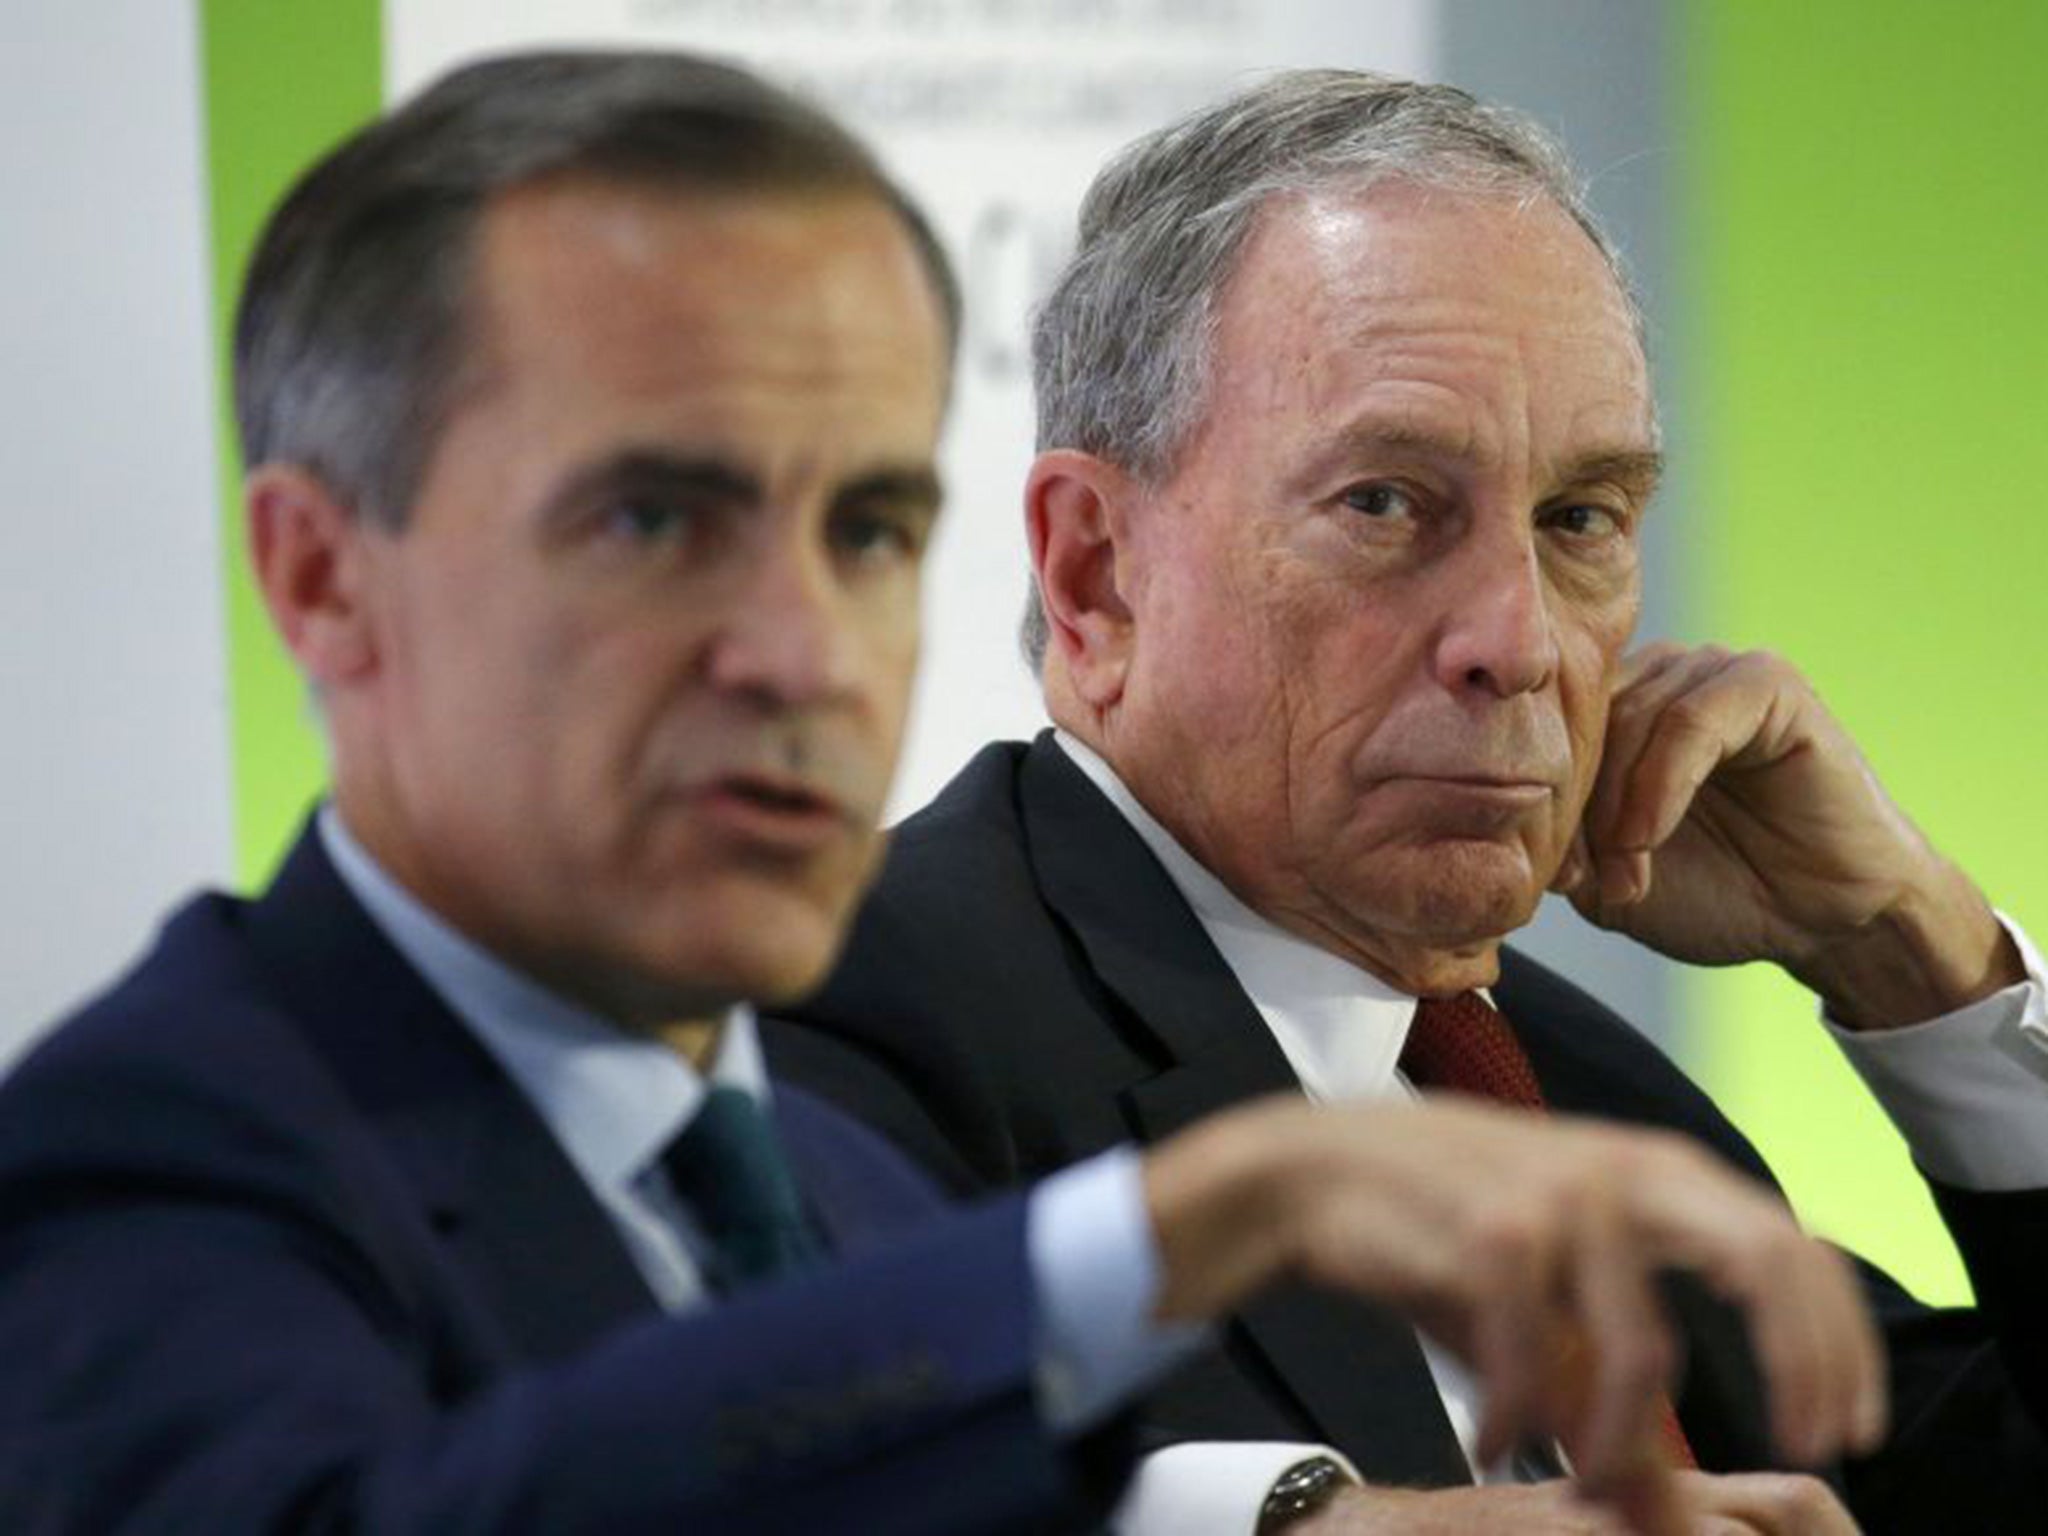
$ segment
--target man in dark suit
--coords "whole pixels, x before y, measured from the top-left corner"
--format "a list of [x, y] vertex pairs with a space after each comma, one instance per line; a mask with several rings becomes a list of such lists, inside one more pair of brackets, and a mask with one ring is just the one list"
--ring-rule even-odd
[[[1546, 1423], [1582, 1452], [1591, 1486], [1649, 1525], [1663, 1485], [1630, 1462], [1626, 1422], [1654, 1398], [1662, 1352], [1647, 1287], [1662, 1264], [1711, 1261], [1751, 1310], [1787, 1407], [1821, 1396], [1785, 1443], [1808, 1455], [1869, 1439], [1884, 1418], [1874, 1347], [1842, 1266], [1718, 1170], [1586, 1128], [1531, 1129], [1504, 1113], [1240, 1111], [1144, 1157], [1116, 1152], [1022, 1195], [951, 1215], [900, 1155], [819, 1102], [765, 1080], [745, 999], [791, 997], [822, 975], [870, 872], [916, 653], [919, 561], [937, 505], [933, 460], [956, 310], [950, 275], [921, 219], [856, 143], [819, 114], [736, 70], [675, 56], [503, 58], [459, 73], [331, 153], [290, 194], [259, 242], [237, 319], [236, 362], [252, 561], [273, 622], [314, 689], [332, 749], [333, 793], [262, 898], [189, 903], [133, 972], [57, 1030], [0, 1089], [0, 1520], [6, 1531], [1056, 1529], [1088, 1520], [1125, 1465], [1110, 1413], [1211, 1318], [1283, 1271], [1315, 1273], [1435, 1318], [1495, 1385], [1493, 1434]], [[1539, 1369], [1583, 1334], [1630, 1362], [1580, 1401]], [[1417, 1200], [1416, 1156], [1497, 1164], [1496, 1193]], [[1473, 1234], [1510, 1225], [1540, 1261], [1528, 1274], [1473, 1264]]]
[[[1978, 892], [1912, 829], [1799, 678], [1774, 658], [1661, 647], [1625, 654], [1638, 607], [1638, 533], [1659, 460], [1638, 316], [1560, 154], [1532, 128], [1453, 91], [1334, 72], [1282, 77], [1136, 143], [1102, 172], [1082, 208], [1078, 247], [1036, 325], [1040, 451], [1024, 496], [1037, 587], [1027, 637], [1057, 735], [987, 750], [899, 833], [840, 969], [770, 1049], [780, 1068], [837, 1096], [967, 1189], [1030, 1178], [1134, 1134], [1144, 1141], [1245, 1097], [1293, 1088], [1319, 1100], [1387, 1099], [1430, 1084], [1671, 1128], [1768, 1185], [1755, 1152], [1659, 1054], [1585, 994], [1501, 945], [1555, 886], [1596, 920], [1690, 961], [1777, 960], [1800, 978], [1907, 1131], [1977, 1281], [1980, 1311], [1930, 1316], [1871, 1273], [1907, 1413], [1881, 1454], [1846, 1468], [1846, 1501], [1872, 1529], [2014, 1531], [2039, 1518], [2048, 1471], [2036, 1417], [2048, 1403], [2048, 1356], [2036, 1295], [2048, 1249], [2048, 1144], [2039, 980]], [[1174, 1492], [1200, 1486], [1202, 1529], [1249, 1530], [1267, 1480], [1334, 1445], [1374, 1484], [1330, 1505], [1328, 1529], [1580, 1530], [1539, 1461], [1489, 1467], [1472, 1445], [1469, 1385], [1404, 1325], [1325, 1295], [1265, 1296], [1150, 1404]], [[1691, 1456], [1718, 1475], [1773, 1466], [1739, 1342], [1709, 1300], [1684, 1287], [1670, 1297], [1690, 1361], [1677, 1408]], [[1685, 1480], [1692, 1517], [1770, 1530], [1847, 1528], [1842, 1507], [1819, 1483], [1704, 1474]]]

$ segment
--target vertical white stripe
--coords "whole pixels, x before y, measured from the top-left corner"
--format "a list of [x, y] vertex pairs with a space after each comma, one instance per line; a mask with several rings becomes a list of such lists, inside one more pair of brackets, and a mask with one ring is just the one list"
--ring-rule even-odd
[[0, 947], [0, 1060], [80, 993], [101, 983], [148, 935], [161, 911], [195, 883], [225, 879], [231, 865], [214, 424], [197, 27], [190, 0], [97, 0], [92, 4], [11, 7], [0, 43], [0, 373]]

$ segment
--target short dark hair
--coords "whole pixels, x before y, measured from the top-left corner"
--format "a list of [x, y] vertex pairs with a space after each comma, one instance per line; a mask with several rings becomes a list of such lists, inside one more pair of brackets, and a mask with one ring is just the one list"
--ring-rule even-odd
[[247, 270], [235, 324], [235, 399], [244, 464], [293, 461], [318, 474], [355, 514], [400, 529], [473, 358], [471, 271], [476, 227], [494, 197], [545, 178], [582, 176], [663, 190], [780, 194], [853, 192], [873, 195], [901, 219], [926, 270], [951, 340], [960, 328], [957, 280], [928, 222], [866, 147], [821, 110], [738, 67], [682, 54], [641, 52], [541, 52], [497, 57], [456, 70], [330, 152], [299, 180], [268, 221]]

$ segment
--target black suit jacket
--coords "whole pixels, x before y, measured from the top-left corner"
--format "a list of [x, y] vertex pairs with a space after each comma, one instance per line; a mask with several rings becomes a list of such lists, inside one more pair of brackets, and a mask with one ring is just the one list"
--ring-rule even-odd
[[797, 1088], [777, 1089], [777, 1115], [801, 1184], [841, 1261], [689, 1316], [660, 1314], [615, 1230], [526, 1100], [375, 928], [309, 836], [259, 903], [204, 897], [179, 912], [139, 968], [52, 1036], [0, 1091], [0, 1531], [42, 1532], [954, 1530], [1060, 1528], [1087, 1518], [1068, 1455], [1038, 1424], [1022, 1200], [954, 1213], [897, 1152]]
[[[932, 804], [897, 829], [885, 871], [828, 986], [790, 1020], [768, 1022], [769, 1055], [780, 1071], [839, 1099], [961, 1190], [1011, 1184], [1123, 1140], [1154, 1141], [1220, 1106], [1299, 1087], [1272, 1036], [1143, 840], [1050, 739], [986, 748]], [[1891, 1342], [1899, 1428], [1886, 1452], [1845, 1472], [1851, 1502], [1871, 1530], [2020, 1530], [2048, 1517], [2048, 1453], [2012, 1382], [2016, 1374], [2040, 1404], [2048, 1353], [2033, 1296], [2048, 1273], [2048, 1196], [1980, 1197], [1936, 1191], [1976, 1278], [1984, 1312], [1929, 1312], [1868, 1267], [1863, 1278]], [[1160, 1438], [1308, 1438], [1339, 1445], [1375, 1482], [1442, 1487], [1469, 1477], [1409, 1327], [1377, 1308], [1296, 1287], [1265, 1296], [1235, 1319], [1221, 1344], [1154, 1396], [1149, 1417]], [[1553, 1108], [1676, 1129], [1767, 1185], [1769, 1170], [1707, 1098], [1633, 1028], [1553, 973], [1509, 950], [1494, 996], [1517, 1029]], [[1679, 1411], [1701, 1465], [1726, 1470], [1771, 1465], [1758, 1382], [1738, 1318], [1696, 1286], [1675, 1282], [1668, 1296], [1690, 1352]]]

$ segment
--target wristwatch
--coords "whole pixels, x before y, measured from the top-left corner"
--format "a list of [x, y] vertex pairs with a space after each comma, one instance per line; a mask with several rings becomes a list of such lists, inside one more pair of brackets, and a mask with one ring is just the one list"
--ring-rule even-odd
[[1299, 1461], [1284, 1471], [1274, 1482], [1261, 1508], [1255, 1529], [1255, 1536], [1275, 1536], [1306, 1516], [1322, 1509], [1345, 1487], [1353, 1485], [1354, 1479], [1335, 1459], [1326, 1455], [1316, 1455]]

